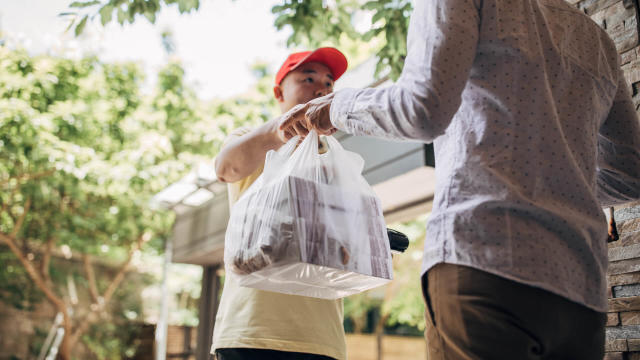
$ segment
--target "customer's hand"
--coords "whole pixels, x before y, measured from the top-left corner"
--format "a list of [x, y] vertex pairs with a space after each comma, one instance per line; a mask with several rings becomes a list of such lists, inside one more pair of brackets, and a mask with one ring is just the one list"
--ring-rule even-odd
[[330, 120], [330, 108], [333, 97], [333, 93], [325, 96], [314, 99], [305, 104], [295, 106], [281, 117], [281, 123], [279, 129], [285, 133], [290, 133], [294, 132], [302, 137], [306, 136], [310, 130], [315, 130], [320, 135], [333, 135], [338, 130], [332, 124]]
[[294, 107], [288, 112], [273, 120], [274, 122], [272, 129], [279, 140], [285, 143], [289, 141], [292, 138], [299, 135], [301, 140], [310, 132], [306, 129], [305, 124], [299, 123], [295, 123], [290, 126], [285, 127], [281, 126], [286, 120], [290, 119], [290, 114], [299, 110], [304, 107], [305, 104], [299, 104]]

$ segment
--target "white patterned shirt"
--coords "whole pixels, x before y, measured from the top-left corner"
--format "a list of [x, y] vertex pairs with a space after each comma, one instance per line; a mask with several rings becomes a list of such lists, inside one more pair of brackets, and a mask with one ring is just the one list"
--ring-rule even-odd
[[379, 89], [344, 89], [336, 93], [331, 106], [331, 121], [336, 127], [350, 134], [434, 142], [437, 182], [432, 213], [428, 222], [422, 273], [439, 263], [465, 265], [550, 291], [601, 312], [606, 312], [607, 226], [601, 207], [640, 199], [640, 124], [620, 68], [619, 57], [613, 42], [589, 17], [560, 0], [416, 0], [410, 23], [407, 55], [402, 75], [395, 85]]

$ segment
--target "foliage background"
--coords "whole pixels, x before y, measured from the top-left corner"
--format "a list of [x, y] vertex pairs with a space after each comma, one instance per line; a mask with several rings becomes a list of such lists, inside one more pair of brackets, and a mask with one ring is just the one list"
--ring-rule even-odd
[[[132, 310], [133, 302], [126, 311], [119, 311], [118, 295], [127, 293], [126, 286], [113, 295], [114, 305], [96, 309], [112, 285], [120, 267], [142, 263], [143, 254], [158, 256], [171, 229], [172, 213], [149, 210], [150, 198], [202, 162], [212, 161], [228, 131], [241, 125], [255, 126], [271, 117], [276, 103], [266, 93], [269, 74], [263, 65], [256, 64], [257, 85], [255, 91], [238, 98], [212, 102], [201, 102], [184, 80], [184, 70], [178, 59], [171, 59], [158, 75], [157, 88], [150, 94], [141, 94], [142, 72], [135, 63], [106, 64], [93, 57], [76, 60], [46, 55], [31, 56], [23, 50], [0, 46], [0, 159], [0, 235], [5, 246], [0, 246], [0, 254], [7, 265], [0, 269], [0, 300], [18, 308], [31, 309], [39, 300], [50, 299], [63, 311], [68, 302], [67, 275], [57, 263], [58, 259], [89, 260], [93, 275], [80, 268], [72, 271], [78, 276], [77, 287], [93, 297], [86, 306], [69, 315], [69, 327], [78, 330], [82, 321], [95, 312], [117, 314], [129, 321], [144, 321], [143, 312]], [[181, 317], [183, 322], [194, 324], [195, 301], [176, 300], [191, 309]], [[111, 279], [96, 263], [98, 259], [114, 269]], [[183, 285], [190, 294], [187, 299], [200, 295], [191, 287]], [[98, 342], [93, 342], [95, 353], [103, 353]], [[85, 328], [76, 337], [88, 344], [92, 342], [82, 337]], [[29, 272], [30, 267], [37, 270], [34, 275]], [[124, 283], [121, 278], [114, 290]]]

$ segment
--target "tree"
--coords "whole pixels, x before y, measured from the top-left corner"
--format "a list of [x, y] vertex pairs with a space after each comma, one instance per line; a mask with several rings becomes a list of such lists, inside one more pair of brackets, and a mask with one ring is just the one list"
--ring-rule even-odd
[[[425, 327], [424, 310], [419, 269], [422, 261], [422, 249], [424, 244], [426, 217], [419, 217], [418, 219], [404, 223], [390, 224], [389, 227], [407, 234], [410, 240], [410, 245], [404, 254], [394, 255], [393, 261], [394, 275], [394, 280], [384, 288], [384, 294], [382, 298], [373, 296], [371, 291], [352, 296], [345, 299], [344, 313], [345, 319], [351, 323], [351, 330], [355, 333], [361, 333], [367, 330], [382, 336], [383, 330], [401, 326], [410, 330], [409, 332], [414, 334], [423, 331]], [[377, 314], [380, 318], [368, 319], [371, 313]]]
[[381, 325], [392, 327], [400, 325], [416, 329], [422, 332], [425, 327], [424, 309], [425, 310], [421, 286], [420, 269], [422, 265], [422, 257], [426, 232], [427, 216], [421, 216], [414, 220], [403, 223], [388, 225], [390, 227], [406, 234], [410, 240], [410, 246], [404, 253], [394, 257], [394, 280], [385, 293], [385, 298], [381, 310], [382, 316]]
[[[394, 80], [398, 78], [402, 70], [406, 53], [406, 41], [409, 17], [412, 7], [409, 0], [377, 0], [369, 1], [347, 0], [336, 0], [331, 2], [320, 0], [286, 0], [283, 5], [273, 6], [272, 11], [277, 17], [274, 24], [278, 30], [290, 26], [292, 33], [287, 41], [287, 45], [304, 45], [315, 47], [332, 43], [336, 44], [341, 42], [344, 36], [357, 41], [367, 43], [376, 38], [382, 43], [376, 55], [378, 59], [376, 70], [376, 76], [386, 72], [390, 78]], [[357, 31], [355, 27], [355, 19], [364, 19], [367, 15], [371, 15], [371, 28], [363, 33]]]
[[[200, 4], [200, 0], [92, 0], [86, 1], [74, 1], [69, 4], [70, 10], [59, 15], [71, 17], [68, 29], [74, 28], [75, 35], [79, 35], [84, 29], [88, 20], [99, 17], [103, 26], [110, 22], [116, 21], [121, 25], [134, 23], [137, 16], [142, 16], [152, 23], [155, 23], [157, 14], [163, 5], [177, 5], [178, 9], [180, 13], [187, 13], [199, 9]], [[82, 9], [93, 9], [87, 12], [83, 12]]]
[[[109, 303], [124, 280], [133, 256], [145, 246], [156, 246], [169, 234], [172, 217], [170, 213], [152, 212], [147, 205], [150, 197], [181, 177], [196, 163], [210, 160], [224, 137], [192, 93], [182, 82], [182, 72], [179, 64], [169, 64], [160, 74], [159, 88], [154, 96], [146, 97], [139, 93], [142, 74], [135, 64], [104, 64], [93, 58], [74, 60], [45, 56], [30, 57], [26, 52], [0, 46], [0, 154], [0, 243], [8, 248], [38, 290], [64, 317], [65, 336], [60, 349], [60, 358], [69, 359], [73, 348], [90, 325], [108, 312]], [[51, 256], [61, 254], [82, 259], [86, 286], [93, 302], [88, 309], [72, 309], [64, 289], [52, 280]], [[96, 280], [94, 261], [98, 257], [122, 262], [110, 282], [104, 283]], [[210, 126], [206, 133], [201, 129]]]
[[[75, 60], [49, 56], [31, 56], [22, 50], [12, 50], [0, 44], [0, 158], [0, 246], [0, 255], [10, 263], [10, 273], [0, 270], [0, 278], [12, 279], [0, 284], [0, 298], [19, 307], [44, 298], [63, 314], [65, 335], [60, 351], [61, 359], [69, 359], [75, 344], [84, 339], [82, 335], [99, 319], [107, 319], [116, 291], [123, 283], [134, 255], [147, 247], [160, 251], [163, 240], [169, 235], [173, 218], [171, 213], [153, 212], [147, 206], [152, 196], [179, 179], [199, 163], [213, 160], [228, 132], [242, 125], [258, 125], [271, 118], [277, 106], [271, 94], [271, 75], [264, 64], [256, 64], [253, 69], [258, 81], [254, 90], [240, 97], [208, 103], [199, 100], [184, 80], [184, 70], [178, 60], [172, 60], [159, 72], [156, 90], [150, 96], [139, 93], [143, 77], [137, 64], [105, 64], [94, 58]], [[91, 306], [85, 309], [72, 308], [64, 286], [57, 280], [60, 269], [51, 265], [57, 254], [82, 260], [82, 286], [91, 299]], [[110, 280], [105, 274], [96, 274], [96, 260], [119, 264]]]
[[[273, 25], [279, 30], [289, 28], [293, 31], [287, 42], [288, 46], [316, 47], [326, 45], [342, 45], [352, 40], [361, 44], [382, 43], [377, 48], [376, 75], [387, 74], [392, 79], [397, 79], [401, 72], [406, 54], [406, 40], [410, 12], [412, 8], [410, 0], [335, 0], [331, 1], [321, 0], [285, 0], [282, 5], [276, 5], [271, 9], [276, 18]], [[122, 25], [126, 23], [133, 23], [137, 16], [143, 16], [152, 23], [163, 5], [177, 4], [180, 13], [198, 11], [200, 0], [89, 0], [87, 1], [75, 1], [70, 4], [71, 10], [62, 14], [71, 18], [69, 28], [74, 28], [76, 36], [82, 32], [88, 19], [99, 18], [102, 25], [116, 21]], [[371, 16], [371, 28], [363, 32], [356, 31], [356, 21], [362, 21]]]

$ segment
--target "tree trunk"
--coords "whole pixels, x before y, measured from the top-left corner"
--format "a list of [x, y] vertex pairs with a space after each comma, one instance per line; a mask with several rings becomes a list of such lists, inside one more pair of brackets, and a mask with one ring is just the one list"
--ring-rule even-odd
[[71, 360], [72, 347], [71, 340], [71, 327], [67, 325], [65, 320], [64, 328], [65, 332], [63, 339], [60, 345], [57, 357], [58, 360]]
[[[29, 276], [40, 290], [44, 292], [45, 296], [63, 316], [63, 327], [65, 331], [64, 336], [58, 350], [57, 360], [71, 360], [72, 351], [81, 336], [98, 317], [95, 315], [104, 310], [111, 299], [116, 290], [124, 279], [129, 265], [133, 257], [133, 253], [142, 247], [144, 240], [142, 236], [139, 237], [134, 245], [129, 251], [127, 258], [121, 266], [116, 275], [102, 297], [98, 296], [97, 309], [91, 310], [87, 316], [79, 321], [76, 329], [73, 329], [73, 323], [64, 301], [59, 297], [55, 293], [47, 284], [48, 274], [44, 273], [40, 274], [31, 262], [18, 247], [14, 237], [17, 233], [16, 229], [10, 234], [6, 234], [0, 231], [0, 243], [3, 242], [8, 246], [21, 263]], [[90, 259], [87, 255], [85, 259], [85, 270], [88, 270], [89, 280], [95, 282], [95, 278], [92, 278], [93, 272], [91, 265]], [[24, 212], [18, 222], [21, 225], [29, 206], [31, 200], [27, 200], [27, 204]], [[48, 267], [50, 252], [44, 257], [44, 261]], [[54, 244], [48, 244], [47, 248], [49, 252]], [[96, 286], [95, 291], [92, 295], [98, 295]], [[42, 271], [49, 269], [41, 267]]]
[[354, 333], [359, 334], [363, 332], [364, 327], [366, 323], [366, 314], [361, 317], [354, 317], [352, 318], [354, 327]]
[[376, 325], [375, 333], [376, 335], [377, 356], [377, 360], [382, 360], [382, 352], [383, 354], [382, 341], [384, 328], [384, 324], [385, 324], [388, 318], [388, 314], [386, 314], [381, 317]]

